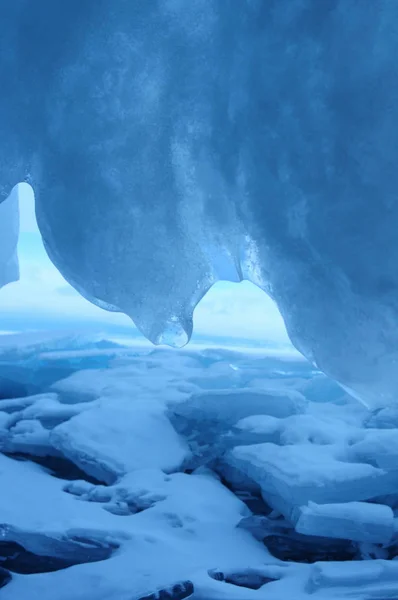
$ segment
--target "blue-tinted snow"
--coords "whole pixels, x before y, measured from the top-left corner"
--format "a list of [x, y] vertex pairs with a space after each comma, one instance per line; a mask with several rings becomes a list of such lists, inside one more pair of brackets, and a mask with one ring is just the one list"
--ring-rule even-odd
[[[1, 590], [1, 597], [10, 600], [39, 597], [43, 600], [136, 600], [188, 580], [194, 585], [194, 598], [217, 600], [277, 598], [341, 600], [350, 596], [360, 599], [398, 597], [398, 561], [387, 560], [398, 556], [398, 472], [395, 459], [396, 428], [378, 427], [378, 412], [372, 413], [294, 355], [203, 347], [177, 351], [118, 345], [110, 341], [74, 335], [54, 338], [37, 334], [0, 337], [0, 365], [20, 366], [12, 372], [16, 382], [35, 381], [38, 393], [0, 400], [0, 465], [2, 492], [0, 496], [0, 556], [13, 566], [22, 551], [28, 574], [12, 573], [12, 581]], [[57, 571], [34, 574], [35, 569], [50, 570], [50, 562]], [[53, 376], [67, 374], [58, 381], [48, 376], [54, 365]]]

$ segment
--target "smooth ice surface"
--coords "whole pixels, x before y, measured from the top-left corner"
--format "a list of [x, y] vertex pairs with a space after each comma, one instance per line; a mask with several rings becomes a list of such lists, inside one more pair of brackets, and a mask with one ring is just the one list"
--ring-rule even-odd
[[52, 1], [5, 0], [1, 3], [0, 80], [0, 130], [3, 150], [0, 165], [0, 192], [4, 198], [15, 184], [27, 177], [35, 189], [38, 222], [48, 253], [63, 275], [84, 295], [103, 308], [125, 311], [150, 340], [186, 344], [191, 334], [193, 309], [217, 278], [251, 279], [277, 301], [294, 344], [323, 370], [370, 403], [384, 404], [397, 398], [398, 299], [396, 224], [398, 80], [395, 57], [398, 51], [398, 4], [392, 0], [361, 2], [349, 0], [244, 1], [120, 0], [110, 8], [108, 2], [71, 0], [60, 7]]
[[334, 538], [348, 539], [362, 542], [381, 543], [389, 543], [394, 533], [394, 513], [389, 506], [373, 503], [356, 502], [319, 505], [309, 501], [309, 504], [300, 508], [295, 528], [297, 532], [304, 534]]
[[3, 199], [0, 193], [0, 288], [19, 279], [19, 268], [17, 251], [17, 247], [19, 232], [19, 212], [18, 197], [16, 191], [13, 191], [9, 197], [5, 201], [1, 202]]
[[289, 520], [295, 521], [296, 510], [311, 501], [321, 504], [371, 499], [378, 495], [393, 494], [398, 486], [398, 468], [388, 472], [363, 462], [350, 463], [336, 458], [333, 447], [300, 443], [283, 446], [271, 443], [264, 443], [237, 447], [225, 455], [223, 471], [225, 476], [237, 485], [242, 481], [247, 485], [246, 479], [259, 487], [263, 496], [270, 505], [282, 513]]
[[374, 598], [395, 598], [398, 592], [398, 566], [396, 562], [390, 563], [383, 561], [375, 561], [370, 564], [366, 562], [366, 569], [363, 568], [364, 563], [357, 562], [337, 563], [318, 563], [311, 570], [310, 576], [306, 589], [311, 595], [321, 591], [320, 598], [348, 598], [353, 591], [357, 597], [369, 599]]

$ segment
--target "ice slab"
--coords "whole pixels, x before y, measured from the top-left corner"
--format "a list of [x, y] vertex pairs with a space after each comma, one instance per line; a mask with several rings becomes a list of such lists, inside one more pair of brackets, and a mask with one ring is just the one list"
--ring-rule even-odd
[[348, 460], [355, 460], [359, 462], [368, 462], [384, 469], [396, 469], [398, 466], [398, 429], [392, 428], [390, 429], [370, 429], [364, 432], [360, 439], [351, 445], [347, 451]]
[[[224, 453], [226, 449], [230, 448], [239, 443], [252, 443], [259, 440], [257, 436], [235, 427], [237, 423], [246, 417], [254, 414], [272, 417], [278, 420], [301, 411], [306, 405], [306, 399], [296, 390], [269, 387], [264, 389], [238, 388], [227, 390], [211, 390], [192, 395], [187, 399], [171, 406], [169, 412], [171, 421], [177, 430], [188, 439], [194, 457], [193, 468], [206, 463]], [[264, 440], [264, 435], [260, 435], [260, 442]]]
[[298, 391], [287, 389], [275, 389], [271, 386], [267, 389], [249, 389], [213, 390], [193, 395], [186, 401], [173, 408], [174, 413], [188, 420], [204, 418], [208, 420], [219, 421], [226, 424], [233, 425], [243, 418], [254, 414], [259, 415], [267, 415], [277, 418], [284, 418], [304, 410], [306, 405], [305, 399]]
[[343, 561], [357, 559], [359, 554], [358, 546], [347, 539], [333, 539], [319, 535], [307, 535], [294, 531], [292, 524], [282, 519], [272, 519], [258, 514], [243, 518], [238, 527], [248, 531], [257, 539], [263, 542], [272, 555], [283, 561], [292, 561], [296, 563], [314, 563], [320, 561]]
[[[155, 349], [147, 343], [125, 346], [93, 335], [38, 332], [36, 333], [6, 335], [0, 336], [0, 398], [10, 398], [47, 391], [51, 388], [62, 395], [63, 401], [77, 402], [91, 400], [107, 394], [127, 394], [135, 392], [142, 397], [162, 397], [168, 402], [178, 402], [201, 390], [247, 387], [250, 380], [266, 373], [272, 380], [271, 387], [292, 388], [297, 378], [303, 381], [311, 377], [312, 367], [303, 359], [294, 355], [278, 353], [274, 356], [271, 350], [253, 352], [250, 357], [246, 353], [221, 349], [205, 349], [200, 346], [191, 346], [189, 350], [175, 351], [167, 349]], [[266, 379], [257, 386], [257, 390], [270, 388], [270, 381]]]
[[301, 506], [306, 505], [311, 501], [321, 504], [367, 500], [379, 495], [392, 493], [396, 491], [398, 483], [398, 469], [389, 472], [366, 463], [354, 463], [344, 462], [335, 457], [333, 447], [308, 444], [299, 444], [280, 446], [270, 443], [237, 447], [227, 453], [223, 459], [220, 467], [225, 477], [236, 484], [243, 483], [247, 486], [260, 488], [266, 502], [279, 511], [289, 520], [295, 522], [295, 511]]
[[[38, 421], [47, 429], [51, 429], [77, 415], [87, 410], [96, 408], [96, 402], [86, 403], [65, 404], [61, 403], [57, 394], [49, 393], [36, 396], [38, 397], [31, 396], [30, 399], [35, 399], [35, 401], [19, 412], [16, 418], [27, 420]], [[2, 408], [2, 403], [0, 403], [0, 411]]]
[[274, 569], [256, 569], [250, 568], [240, 571], [225, 572], [214, 570], [209, 570], [209, 576], [218, 581], [224, 581], [231, 584], [249, 589], [258, 590], [266, 584], [279, 579], [281, 574], [274, 566]]
[[308, 593], [312, 595], [321, 592], [328, 598], [345, 598], [354, 595], [361, 598], [372, 599], [395, 598], [398, 593], [398, 567], [396, 562], [375, 560], [371, 562], [367, 561], [360, 562], [332, 563], [318, 563], [312, 567], [306, 589]]
[[28, 420], [21, 419], [16, 424], [8, 423], [5, 431], [0, 431], [0, 450], [5, 453], [14, 454], [21, 453], [38, 457], [55, 456], [60, 456], [60, 454], [53, 446], [50, 440], [50, 433], [48, 429], [44, 428], [40, 422], [35, 420]]
[[[241, 432], [240, 438], [243, 443], [235, 445], [245, 445], [258, 439], [258, 443], [267, 441], [282, 445], [302, 444], [306, 443], [328, 445], [344, 444], [360, 435], [361, 430], [359, 422], [356, 427], [344, 422], [343, 418], [338, 419], [336, 415], [302, 414], [294, 415], [281, 419], [276, 418], [269, 415], [254, 415], [238, 420], [234, 429]], [[311, 410], [310, 404], [307, 410]]]
[[[63, 381], [64, 392], [0, 400], [0, 437], [6, 432], [21, 436], [32, 436], [26, 453], [40, 452], [33, 442], [34, 433], [66, 429], [78, 461], [81, 439], [90, 446], [89, 456], [99, 469], [113, 469], [121, 451], [127, 451], [130, 462], [122, 467], [130, 470], [112, 485], [98, 485], [82, 472], [61, 474], [50, 467], [57, 459], [35, 460], [45, 468], [0, 456], [2, 492], [0, 496], [1, 531], [7, 536], [7, 547], [0, 545], [0, 557], [17, 545], [30, 547], [30, 569], [47, 568], [46, 557], [52, 548], [55, 565], [73, 555], [84, 559], [84, 543], [98, 542], [100, 551], [86, 553], [97, 557], [115, 547], [119, 549], [101, 564], [81, 564], [60, 572], [37, 575], [16, 575], [1, 592], [6, 599], [38, 597], [53, 600], [55, 588], [61, 600], [98, 600], [98, 595], [111, 600], [151, 599], [155, 592], [170, 593], [178, 582], [192, 581], [197, 597], [225, 600], [254, 600], [263, 595], [304, 600], [312, 596], [330, 600], [352, 596], [369, 599], [378, 591], [395, 596], [393, 576], [383, 576], [380, 589], [373, 583], [374, 571], [368, 583], [355, 572], [341, 584], [324, 570], [323, 580], [315, 579], [316, 569], [306, 564], [316, 561], [354, 561], [360, 556], [367, 559], [362, 569], [375, 562], [375, 557], [393, 557], [397, 555], [396, 536], [381, 549], [379, 542], [359, 542], [294, 532], [299, 509], [315, 497], [320, 510], [325, 509], [323, 496], [329, 497], [327, 504], [344, 502], [362, 503], [350, 493], [377, 496], [377, 502], [396, 506], [397, 471], [390, 467], [383, 469], [376, 463], [393, 444], [385, 435], [394, 435], [394, 430], [367, 428], [369, 412], [356, 402], [332, 394], [327, 402], [307, 401], [293, 389], [310, 383], [310, 367], [302, 365], [302, 377], [285, 365], [279, 370], [272, 362], [220, 350], [171, 352], [164, 350], [134, 356], [117, 349], [112, 368], [85, 369]], [[184, 473], [166, 474], [158, 467], [145, 470], [132, 466], [129, 435], [141, 444], [143, 430], [153, 447], [153, 414], [179, 414], [188, 435], [200, 432], [204, 443], [213, 440], [219, 450], [224, 435], [233, 443], [252, 444], [256, 436], [274, 436], [276, 459], [269, 450], [228, 466], [229, 457], [242, 448], [234, 449], [213, 466], [233, 484], [232, 472], [242, 484], [237, 495], [231, 493], [214, 473], [201, 467], [191, 475]], [[125, 409], [121, 434], [103, 407], [117, 408], [121, 400]], [[250, 514], [246, 506], [269, 513], [266, 503], [276, 497], [273, 507], [291, 518], [290, 522], [274, 512], [267, 517]], [[64, 351], [77, 366], [85, 364], [84, 349]], [[39, 351], [50, 363], [65, 355], [60, 343], [59, 349]], [[231, 391], [218, 388], [231, 370]], [[362, 532], [357, 515], [353, 515], [349, 526]], [[387, 530], [379, 514], [378, 540]], [[243, 447], [245, 454], [259, 448], [259, 444]], [[263, 385], [245, 390], [256, 378]], [[142, 409], [149, 413], [148, 421], [141, 420]], [[335, 521], [334, 534], [345, 529]], [[163, 435], [159, 429], [158, 442], [163, 445]], [[19, 558], [8, 558], [15, 567]], [[267, 501], [261, 504], [260, 489]], [[199, 396], [206, 410], [200, 410]], [[264, 589], [250, 589], [263, 583]], [[160, 458], [166, 459], [167, 447]]]
[[386, 544], [391, 541], [394, 533], [394, 513], [389, 506], [374, 503], [356, 502], [320, 505], [310, 501], [307, 506], [301, 507], [298, 512], [298, 516], [295, 528], [297, 532], [311, 536], [321, 536], [331, 538], [349, 539], [354, 541]]
[[193, 597], [194, 593], [194, 586], [191, 581], [187, 580], [188, 581], [180, 581], [173, 584], [169, 586], [163, 587], [145, 595], [146, 596], [141, 596], [136, 600], [156, 600], [164, 598], [166, 600], [184, 600]]
[[234, 445], [239, 446], [269, 442], [280, 444], [281, 434], [283, 430], [283, 420], [269, 415], [252, 415], [239, 420], [232, 429], [230, 434], [227, 433], [225, 441], [228, 442], [228, 446]]
[[38, 332], [17, 333], [0, 335], [0, 361], [11, 362], [16, 363], [24, 359], [26, 360], [43, 355], [48, 359], [55, 358], [61, 358], [69, 353], [69, 357], [74, 358], [75, 354], [79, 357], [79, 352], [86, 352], [89, 356], [91, 352], [107, 352], [111, 354], [117, 354], [118, 351], [123, 350], [123, 346], [112, 341], [104, 339], [101, 335], [89, 335], [79, 332], [38, 331]]
[[[14, 334], [0, 335], [0, 398], [6, 398], [17, 397], [47, 391], [49, 386], [59, 380], [67, 377], [78, 370], [107, 368], [119, 354], [129, 352], [125, 348], [109, 340], [105, 340], [100, 336], [88, 335], [80, 333], [50, 332], [46, 331]], [[139, 351], [130, 350], [132, 360]]]
[[7, 400], [0, 401], [0, 451], [13, 454], [20, 453], [37, 457], [61, 456], [60, 452], [55, 448], [50, 440], [50, 433], [51, 429], [88, 409], [92, 409], [96, 406], [95, 402], [90, 404], [86, 403], [67, 405], [61, 404], [57, 394], [48, 393]]
[[39, 403], [43, 401], [47, 405], [48, 402], [50, 404], [58, 402], [58, 395], [54, 393], [46, 393], [42, 394], [38, 394], [19, 398], [0, 399], [0, 411], [8, 414], [19, 413], [23, 412], [24, 410], [33, 405], [37, 405]]
[[53, 429], [50, 435], [52, 445], [88, 474], [107, 483], [112, 483], [119, 477], [132, 470], [147, 468], [158, 468], [168, 471], [177, 470], [189, 454], [187, 445], [174, 430], [167, 419], [161, 406], [140, 404], [128, 398], [109, 398], [100, 400], [94, 410], [85, 411]]
[[21, 530], [15, 527], [1, 524], [0, 529], [1, 538], [0, 549], [0, 559], [2, 566], [14, 572], [22, 574], [41, 573], [56, 571], [60, 569], [83, 563], [100, 561], [109, 558], [118, 545], [107, 542], [106, 536], [101, 537], [94, 533], [94, 538], [90, 540], [89, 533], [86, 538], [71, 535], [70, 538], [66, 535], [60, 537]]
[[[113, 358], [108, 368], [90, 368], [82, 370], [77, 369], [73, 374], [56, 382], [51, 386], [52, 390], [60, 394], [63, 401], [72, 403], [90, 401], [103, 396], [129, 396], [150, 402], [155, 399], [166, 404], [182, 401], [200, 389], [200, 380], [206, 380], [206, 374], [208, 367], [218, 361], [206, 359], [199, 350], [193, 350], [189, 353], [183, 351], [157, 350], [149, 349], [139, 352], [134, 349], [120, 351]], [[80, 357], [75, 357], [78, 363]], [[223, 362], [222, 357], [217, 360]]]

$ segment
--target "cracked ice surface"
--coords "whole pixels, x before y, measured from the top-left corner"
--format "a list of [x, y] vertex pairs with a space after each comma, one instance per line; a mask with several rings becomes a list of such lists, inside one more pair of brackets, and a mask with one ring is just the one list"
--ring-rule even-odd
[[277, 358], [264, 354], [190, 348], [182, 351], [122, 347], [105, 341], [73, 336], [54, 339], [36, 334], [4, 336], [0, 341], [0, 366], [17, 381], [29, 382], [38, 393], [3, 399], [0, 379], [0, 583], [2, 599], [83, 600], [179, 600], [190, 597], [205, 600], [262, 600], [266, 598], [308, 600], [380, 599], [398, 597], [398, 472], [396, 465], [398, 432], [395, 412], [368, 410], [294, 354]]
[[81, 293], [102, 307], [127, 313], [147, 337], [156, 342], [186, 343], [191, 335], [193, 308], [219, 277], [248, 278], [270, 293], [278, 304], [294, 344], [320, 368], [370, 403], [388, 403], [397, 397], [398, 299], [396, 226], [398, 77], [395, 59], [398, 49], [398, 3], [388, 0], [359, 3], [355, 0], [242, 2], [202, 0], [120, 0], [116, 3], [72, 0], [60, 6], [52, 1], [6, 0], [1, 3], [1, 67], [0, 129], [4, 151], [0, 164], [1, 192], [6, 193], [27, 175], [36, 192], [38, 222], [48, 253], [61, 272]]

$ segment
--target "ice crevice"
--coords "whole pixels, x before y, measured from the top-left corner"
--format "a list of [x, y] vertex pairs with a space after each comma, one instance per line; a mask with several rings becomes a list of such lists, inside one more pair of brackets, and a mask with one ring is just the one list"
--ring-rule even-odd
[[218, 278], [249, 279], [271, 294], [279, 306], [293, 343], [318, 367], [372, 405], [394, 402], [397, 390], [397, 265], [396, 224], [398, 82], [396, 69], [398, 5], [390, 0], [359, 4], [353, 0], [270, 2], [248, 2], [197, 0], [188, 4], [175, 0], [121, 0], [110, 10], [108, 2], [68, 2], [62, 9], [45, 0], [38, 6], [26, 0], [5, 0], [1, 5], [1, 70], [0, 129], [4, 151], [0, 163], [0, 285], [18, 278], [16, 255], [17, 213], [10, 192], [18, 182], [29, 181], [35, 190], [37, 220], [48, 254], [66, 279], [86, 297], [103, 308], [125, 312], [151, 341], [183, 345], [191, 338], [193, 309]]

